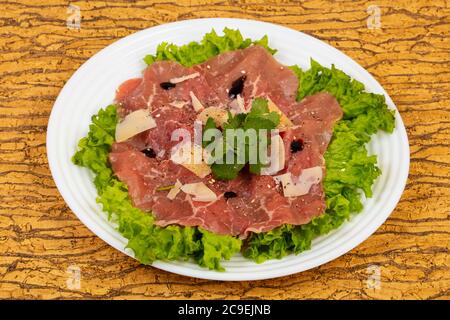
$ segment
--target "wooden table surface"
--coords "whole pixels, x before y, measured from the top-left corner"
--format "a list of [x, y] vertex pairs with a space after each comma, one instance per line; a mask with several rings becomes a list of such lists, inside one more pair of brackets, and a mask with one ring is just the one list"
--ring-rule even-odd
[[[1, 6], [0, 25], [0, 298], [101, 298], [227, 299], [232, 298], [306, 299], [315, 298], [340, 299], [450, 299], [449, 245], [450, 241], [450, 147], [450, 6], [448, 1], [394, 1], [347, 1], [247, 1], [73, 1], [81, 10], [81, 26], [80, 30], [67, 28], [66, 22], [69, 16], [67, 1], [2, 1]], [[45, 142], [47, 122], [54, 102], [63, 85], [80, 65], [98, 51], [118, 39], [142, 29], [168, 22], [201, 17], [238, 17], [274, 22], [312, 35], [343, 51], [372, 73], [388, 92], [398, 107], [407, 128], [411, 150], [411, 163], [409, 179], [401, 201], [391, 216], [377, 232], [351, 252], [318, 268], [287, 277], [265, 281], [226, 283], [188, 278], [141, 265], [112, 248], [89, 231], [68, 208], [56, 188], [48, 167]], [[367, 12], [368, 6], [377, 4], [381, 12], [379, 24], [370, 18], [376, 11]], [[79, 282], [70, 278], [78, 269], [81, 277]], [[381, 281], [375, 285], [372, 280], [379, 275]]]

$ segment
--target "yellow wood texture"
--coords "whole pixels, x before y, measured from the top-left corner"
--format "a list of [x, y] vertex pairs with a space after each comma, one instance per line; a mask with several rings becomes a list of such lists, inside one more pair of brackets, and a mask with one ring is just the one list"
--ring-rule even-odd
[[[181, 298], [220, 299], [242, 298], [295, 299], [316, 298], [339, 299], [446, 299], [450, 297], [449, 249], [450, 237], [450, 148], [450, 7], [448, 1], [311, 1], [115, 1], [71, 1], [81, 9], [81, 30], [66, 27], [68, 1], [2, 0], [1, 4], [0, 27], [0, 298], [97, 298], [101, 299], [142, 298], [177, 299]], [[407, 127], [411, 149], [411, 166], [407, 187], [397, 208], [377, 232], [351, 252], [318, 268], [283, 278], [265, 281], [226, 283], [188, 278], [141, 265], [107, 245], [87, 229], [68, 208], [56, 189], [48, 167], [45, 142], [47, 122], [53, 103], [65, 82], [81, 64], [98, 51], [118, 39], [139, 30], [167, 22], [201, 17], [238, 17], [274, 22], [312, 35], [343, 51], [371, 72], [393, 98]], [[367, 24], [368, 7], [376, 3], [381, 10], [380, 28], [370, 29]], [[371, 264], [380, 269], [381, 284], [374, 287], [367, 282], [372, 271]], [[67, 282], [73, 268], [79, 268], [81, 276], [80, 287]]]

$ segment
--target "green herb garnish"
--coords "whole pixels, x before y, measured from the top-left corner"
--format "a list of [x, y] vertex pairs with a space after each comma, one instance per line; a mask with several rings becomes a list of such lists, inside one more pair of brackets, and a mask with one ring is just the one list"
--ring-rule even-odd
[[[280, 115], [276, 112], [268, 110], [268, 100], [261, 98], [257, 98], [253, 100], [250, 112], [233, 115], [229, 114], [229, 119], [223, 126], [223, 152], [220, 154], [214, 154], [215, 161], [211, 166], [212, 173], [215, 178], [221, 180], [231, 180], [237, 177], [238, 173], [249, 163], [249, 171], [255, 174], [259, 174], [262, 167], [266, 165], [266, 159], [261, 159], [259, 150], [263, 148], [267, 151], [267, 144], [270, 143], [270, 139], [263, 140], [259, 138], [261, 130], [266, 130], [266, 134], [270, 134], [270, 130], [275, 129], [280, 121]], [[251, 145], [256, 142], [249, 138], [249, 135], [255, 133], [257, 146]], [[238, 136], [243, 137], [244, 141], [239, 141]], [[250, 161], [251, 157], [255, 157], [256, 161]], [[209, 145], [204, 140], [204, 146]]]

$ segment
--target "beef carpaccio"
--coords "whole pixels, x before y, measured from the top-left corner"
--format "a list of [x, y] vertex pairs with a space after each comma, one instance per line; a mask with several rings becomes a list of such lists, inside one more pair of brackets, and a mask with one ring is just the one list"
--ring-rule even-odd
[[[132, 201], [135, 206], [153, 214], [159, 226], [174, 224], [185, 226], [197, 226], [216, 233], [246, 237], [249, 232], [266, 232], [284, 224], [302, 225], [325, 211], [325, 199], [322, 182], [325, 171], [324, 154], [331, 138], [334, 123], [342, 117], [342, 111], [337, 101], [329, 93], [319, 93], [297, 102], [298, 79], [290, 69], [277, 62], [267, 50], [255, 45], [245, 49], [223, 53], [199, 65], [187, 68], [175, 62], [163, 61], [153, 63], [145, 70], [142, 78], [128, 80], [119, 87], [116, 98], [121, 117], [140, 109], [148, 110], [156, 123], [155, 127], [145, 131], [125, 141], [114, 143], [109, 159], [114, 172], [120, 180], [127, 184]], [[192, 99], [193, 94], [204, 108], [215, 107], [227, 110], [236, 108], [236, 100], [240, 98], [244, 110], [248, 110], [254, 97], [269, 98], [293, 124], [282, 133], [285, 153], [285, 166], [275, 176], [288, 173], [297, 178], [310, 168], [320, 168], [320, 174], [305, 195], [287, 197], [283, 192], [283, 185], [271, 175], [257, 175], [242, 171], [237, 178], [230, 181], [219, 181], [210, 174], [202, 178], [170, 159], [170, 150], [177, 142], [171, 141], [171, 134], [175, 129], [182, 128], [192, 132], [198, 112]], [[212, 201], [195, 201], [189, 193], [178, 192], [173, 199], [168, 197], [168, 190], [160, 187], [173, 185], [178, 181], [183, 184], [202, 182], [218, 196]], [[173, 84], [170, 79], [180, 79]]]

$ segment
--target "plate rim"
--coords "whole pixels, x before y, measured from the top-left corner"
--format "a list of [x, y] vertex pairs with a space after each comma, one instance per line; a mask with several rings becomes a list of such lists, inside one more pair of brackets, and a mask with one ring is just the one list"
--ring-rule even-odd
[[[52, 108], [48, 123], [46, 140], [47, 156], [51, 173], [59, 192], [71, 210], [86, 227], [97, 236], [114, 248], [132, 257], [129, 252], [108, 240], [109, 236], [102, 230], [95, 229], [95, 226], [90, 224], [84, 215], [77, 213], [77, 207], [72, 196], [64, 189], [60, 172], [57, 168], [57, 158], [53, 148], [52, 136], [57, 132], [55, 125], [56, 111], [59, 107], [64, 96], [74, 78], [90, 65], [95, 58], [124, 44], [131, 39], [152, 31], [156, 33], [160, 32], [164, 33], [166, 29], [174, 28], [188, 24], [201, 24], [210, 22], [212, 27], [216, 24], [240, 25], [245, 24], [254, 24], [277, 29], [283, 32], [291, 32], [298, 33], [310, 41], [319, 42], [331, 50], [336, 51], [376, 85], [380, 89], [380, 93], [385, 96], [387, 104], [394, 107], [396, 111], [396, 128], [402, 137], [403, 151], [407, 154], [405, 166], [393, 197], [385, 214], [370, 223], [370, 230], [363, 233], [357, 234], [357, 239], [341, 247], [332, 253], [317, 259], [313, 263], [296, 266], [268, 272], [239, 274], [213, 271], [202, 269], [197, 270], [187, 269], [181, 264], [168, 261], [155, 261], [152, 266], [172, 273], [204, 279], [230, 281], [243, 281], [276, 278], [304, 271], [322, 265], [343, 255], [362, 243], [369, 237], [386, 221], [397, 205], [405, 188], [409, 172], [410, 158], [409, 143], [405, 127], [398, 109], [386, 91], [380, 84], [369, 72], [350, 57], [338, 49], [321, 40], [297, 30], [273, 23], [249, 19], [227, 18], [202, 18], [185, 20], [162, 24], [144, 29], [117, 40], [99, 51], [83, 63], [71, 76], [59, 93]], [[242, 26], [237, 26], [244, 33]]]

